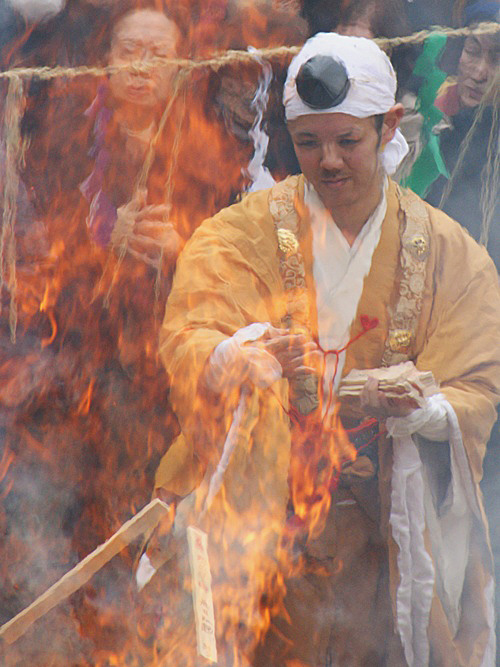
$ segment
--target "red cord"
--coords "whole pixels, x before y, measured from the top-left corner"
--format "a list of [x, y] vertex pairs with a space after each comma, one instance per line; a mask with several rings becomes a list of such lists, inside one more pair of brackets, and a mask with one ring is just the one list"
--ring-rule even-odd
[[[330, 349], [324, 350], [318, 339], [314, 339], [319, 349], [323, 353], [322, 367], [320, 377], [319, 387], [321, 402], [322, 404], [324, 400], [324, 384], [323, 382], [326, 371], [326, 360], [328, 355], [335, 355], [336, 361], [333, 377], [329, 387], [327, 406], [321, 421], [321, 426], [324, 426], [325, 418], [329, 414], [334, 398], [334, 385], [339, 363], [339, 358], [341, 353], [346, 351], [352, 344], [358, 340], [368, 331], [378, 326], [379, 322], [377, 318], [371, 318], [366, 315], [361, 315], [360, 318], [362, 329], [359, 333], [348, 341], [340, 350]], [[308, 415], [302, 415], [293, 405], [288, 409], [285, 407], [277, 394], [273, 392], [281, 408], [293, 423], [299, 428], [302, 434], [311, 423]], [[350, 433], [355, 434], [373, 426], [377, 423], [377, 419], [373, 418], [368, 418], [362, 422], [357, 426], [350, 429], [345, 429], [346, 433]], [[342, 465], [349, 460], [347, 458], [340, 466], [339, 470], [334, 470], [329, 487], [333, 491], [337, 489]], [[364, 445], [357, 450], [358, 453], [377, 440], [384, 431], [379, 431]]]

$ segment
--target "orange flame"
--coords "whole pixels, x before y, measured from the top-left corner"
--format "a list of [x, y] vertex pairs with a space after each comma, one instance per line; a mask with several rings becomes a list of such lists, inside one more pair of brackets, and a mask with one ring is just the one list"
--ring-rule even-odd
[[[27, 118], [34, 124], [23, 179], [33, 208], [32, 219], [20, 245], [17, 300], [19, 305], [18, 343], [15, 348], [2, 349], [0, 399], [6, 411], [5, 442], [0, 461], [1, 495], [11, 533], [3, 553], [1, 570], [6, 579], [1, 621], [6, 621], [105, 539], [149, 500], [156, 465], [180, 429], [168, 405], [169, 382], [157, 359], [158, 328], [174, 269], [166, 257], [161, 275], [150, 265], [94, 242], [87, 227], [88, 207], [78, 188], [95, 166], [88, 153], [92, 140], [92, 123], [82, 115], [93, 101], [99, 81], [88, 78], [36, 86], [29, 93]], [[320, 532], [329, 508], [333, 474], [352, 450], [336, 416], [325, 438], [317, 438], [320, 424], [305, 422], [290, 470], [292, 501], [300, 523], [277, 545], [283, 526], [262, 521], [259, 504], [251, 498], [248, 507], [236, 508], [221, 493], [211, 518], [213, 544], [221, 543], [221, 552], [210, 552], [221, 664], [250, 667], [252, 653], [282, 606], [286, 576], [301, 565], [291, 555], [294, 540], [312, 538]], [[177, 553], [141, 596], [137, 593], [132, 574], [142, 547], [138, 542], [107, 566], [62, 608], [51, 612], [5, 657], [8, 667], [23, 659], [33, 665], [110, 665], [195, 667], [197, 660], [186, 553]], [[158, 144], [148, 182], [148, 204], [168, 203], [169, 216], [184, 244], [202, 220], [233, 201], [246, 185], [242, 172], [254, 150], [245, 135], [254, 117], [250, 105], [259, 72], [257, 64], [195, 75], [178, 97]], [[280, 45], [303, 41], [306, 31], [296, 9], [278, 9], [273, 2], [208, 3], [184, 0], [172, 13], [184, 17], [189, 52], [200, 57], [223, 49]], [[133, 190], [135, 165], [121, 154], [111, 161], [108, 176], [124, 204]], [[180, 618], [173, 619], [163, 612], [169, 605], [179, 610]], [[138, 146], [129, 136], [121, 146]]]

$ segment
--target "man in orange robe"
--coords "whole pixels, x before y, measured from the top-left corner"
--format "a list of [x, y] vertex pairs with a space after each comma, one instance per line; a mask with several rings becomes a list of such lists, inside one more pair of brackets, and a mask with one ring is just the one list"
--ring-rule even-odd
[[[326, 665], [491, 665], [495, 663], [492, 562], [478, 485], [484, 452], [500, 391], [500, 296], [495, 268], [489, 256], [451, 219], [393, 183], [388, 176], [406, 153], [398, 127], [403, 109], [394, 103], [395, 76], [387, 58], [370, 40], [324, 33], [309, 40], [289, 68], [284, 97], [288, 125], [303, 172], [218, 213], [199, 228], [180, 257], [161, 333], [161, 355], [172, 381], [171, 400], [183, 432], [162, 461], [156, 477], [156, 494], [177, 504], [176, 528], [191, 521], [209, 533], [219, 665]], [[339, 401], [343, 379], [354, 369], [393, 368], [404, 361], [433, 374], [440, 391], [415, 405], [409, 394], [388, 397], [374, 378], [367, 379], [356, 403]]]

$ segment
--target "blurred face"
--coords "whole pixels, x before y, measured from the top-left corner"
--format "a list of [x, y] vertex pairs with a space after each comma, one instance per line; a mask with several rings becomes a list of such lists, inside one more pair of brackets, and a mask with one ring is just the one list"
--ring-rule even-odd
[[[152, 10], [139, 10], [128, 14], [118, 23], [113, 31], [109, 61], [110, 65], [119, 65], [143, 60], [144, 61], [157, 57], [175, 57], [177, 53], [177, 46], [179, 35], [176, 25], [163, 14]], [[111, 75], [110, 80], [111, 92], [116, 100], [142, 107], [153, 107], [166, 99], [173, 74], [172, 69], [167, 67], [156, 67], [147, 72], [137, 73], [125, 71]]]
[[370, 21], [368, 18], [361, 18], [356, 21], [357, 22], [345, 24], [339, 24], [335, 30], [339, 34], [349, 36], [353, 36], [370, 38], [374, 38], [375, 36], [372, 29]]
[[473, 35], [466, 38], [459, 63], [457, 80], [459, 97], [462, 107], [471, 108], [478, 106], [496, 74], [498, 74], [500, 44], [495, 35]]
[[365, 3], [365, 7], [360, 15], [356, 16], [357, 12], [356, 12], [347, 23], [341, 22], [334, 31], [340, 34], [350, 36], [354, 36], [370, 38], [374, 38], [373, 26], [376, 7], [376, 3], [370, 1]]
[[301, 116], [289, 122], [288, 126], [303, 174], [314, 187], [323, 203], [334, 216], [337, 208], [344, 208], [359, 203], [360, 199], [377, 201], [380, 195], [381, 175], [378, 156], [379, 137], [372, 117], [362, 119], [342, 113], [326, 113]]
[[223, 117], [225, 124], [229, 131], [242, 141], [246, 142], [250, 141], [248, 133], [251, 128], [257, 114], [252, 106], [252, 104], [255, 94], [255, 84], [247, 80], [241, 75], [237, 77], [233, 74], [222, 74], [220, 78], [220, 85], [215, 97], [215, 102]]

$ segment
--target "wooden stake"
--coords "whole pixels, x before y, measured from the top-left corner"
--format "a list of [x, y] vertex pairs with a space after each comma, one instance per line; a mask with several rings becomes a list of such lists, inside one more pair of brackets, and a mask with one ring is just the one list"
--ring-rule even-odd
[[25, 633], [30, 626], [54, 607], [85, 584], [91, 577], [124, 548], [146, 531], [155, 527], [159, 522], [169, 511], [169, 506], [158, 499], [154, 499], [130, 520], [123, 524], [119, 530], [103, 544], [99, 546], [32, 603], [0, 628], [0, 637], [10, 644], [14, 642]]

